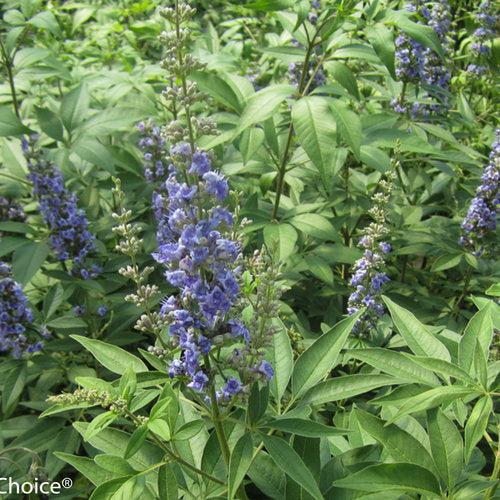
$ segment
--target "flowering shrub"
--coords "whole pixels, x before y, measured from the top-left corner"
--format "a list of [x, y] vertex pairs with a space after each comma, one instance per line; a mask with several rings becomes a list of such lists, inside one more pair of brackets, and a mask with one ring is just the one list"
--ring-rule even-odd
[[0, 113], [0, 493], [12, 484], [64, 486], [64, 498], [118, 499], [223, 498], [419, 498], [489, 499], [497, 497], [500, 465], [495, 405], [498, 394], [500, 270], [498, 266], [499, 142], [496, 103], [497, 18], [493, 3], [410, 2], [294, 1], [194, 1], [48, 2], [8, 0], [0, 8], [0, 58], [2, 79]]

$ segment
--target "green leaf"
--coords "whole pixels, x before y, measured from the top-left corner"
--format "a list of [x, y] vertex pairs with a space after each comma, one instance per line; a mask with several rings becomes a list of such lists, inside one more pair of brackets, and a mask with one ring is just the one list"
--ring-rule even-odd
[[368, 492], [386, 492], [392, 490], [398, 490], [406, 492], [412, 492], [435, 495], [439, 496], [440, 492], [439, 484], [435, 476], [428, 470], [414, 464], [398, 463], [390, 464], [379, 464], [367, 467], [346, 477], [332, 482], [336, 487]]
[[369, 413], [356, 409], [355, 414], [361, 427], [377, 441], [389, 452], [394, 461], [415, 464], [431, 471], [435, 471], [435, 466], [432, 458], [426, 448], [422, 445], [420, 441], [394, 424], [386, 425], [383, 420]]
[[253, 445], [251, 433], [245, 433], [238, 441], [234, 447], [231, 454], [229, 466], [229, 478], [228, 483], [229, 497], [230, 499], [234, 498], [239, 487], [249, 469], [253, 459]]
[[[94, 447], [106, 454], [123, 456], [127, 447], [130, 436], [128, 433], [112, 428], [108, 427], [96, 435], [89, 439], [89, 443]], [[141, 470], [149, 467], [161, 461], [163, 457], [161, 449], [150, 443], [146, 440], [142, 447], [133, 457], [129, 458], [129, 462], [132, 467]], [[72, 426], [83, 436], [86, 430], [90, 424], [83, 422], [75, 422]]]
[[336, 81], [343, 87], [353, 96], [358, 100], [360, 99], [360, 96], [356, 78], [353, 73], [348, 66], [341, 62], [337, 61], [332, 61], [325, 64], [325, 69], [327, 69], [328, 73], [332, 74]]
[[53, 12], [49, 10], [43, 10], [30, 19], [29, 23], [38, 28], [47, 30], [54, 35], [57, 36], [60, 34], [60, 28], [56, 18]]
[[163, 500], [178, 500], [178, 485], [176, 477], [173, 468], [173, 464], [167, 464], [160, 467], [158, 473], [158, 493], [159, 497]]
[[454, 364], [437, 358], [420, 356], [412, 356], [405, 353], [404, 356], [412, 359], [412, 361], [425, 368], [440, 374], [446, 377], [452, 377], [468, 384], [475, 385], [476, 381], [472, 378], [463, 370]]
[[468, 463], [470, 459], [475, 446], [481, 439], [486, 429], [488, 423], [489, 417], [493, 410], [493, 402], [490, 396], [485, 396], [480, 399], [476, 403], [465, 426], [465, 462]]
[[335, 239], [336, 233], [334, 228], [328, 219], [318, 214], [310, 213], [305, 213], [294, 216], [289, 222], [295, 227], [306, 234], [322, 240], [331, 240]]
[[255, 155], [262, 145], [264, 141], [265, 137], [264, 131], [260, 128], [252, 127], [245, 130], [241, 135], [239, 145], [239, 149], [243, 157], [245, 164], [254, 159]]
[[494, 296], [496, 297], [500, 297], [500, 283], [496, 283], [492, 285], [484, 292], [488, 295]]
[[25, 243], [22, 247], [16, 249], [13, 255], [13, 263], [12, 268], [14, 279], [23, 285], [29, 283], [32, 278], [45, 261], [49, 253], [50, 249], [45, 243], [29, 241]]
[[432, 454], [437, 468], [441, 477], [446, 483], [448, 487], [448, 491], [452, 491], [461, 473], [463, 464], [463, 442], [460, 433], [452, 421], [445, 415], [441, 409], [437, 408], [427, 412], [427, 426], [429, 435]]
[[124, 454], [124, 458], [127, 459], [135, 455], [141, 447], [146, 439], [148, 433], [148, 429], [147, 425], [141, 425], [134, 431], [129, 440]]
[[78, 130], [80, 136], [88, 135], [93, 136], [98, 136], [119, 131], [126, 131], [131, 128], [129, 127], [143, 117], [143, 113], [140, 109], [132, 107], [116, 107], [103, 110], [96, 113], [79, 125]]
[[142, 372], [147, 372], [148, 370], [145, 364], [138, 358], [134, 355], [118, 347], [95, 339], [91, 339], [77, 335], [71, 335], [72, 338], [78, 342], [94, 355], [95, 358], [105, 367], [112, 372], [120, 375], [124, 374], [129, 366], [137, 373]]
[[266, 87], [250, 97], [247, 102], [244, 110], [240, 118], [235, 134], [237, 135], [250, 126], [257, 123], [261, 123], [272, 116], [281, 103], [288, 97], [292, 95], [295, 91], [293, 86], [285, 84], [279, 84]]
[[336, 128], [336, 123], [330, 111], [328, 101], [325, 97], [309, 96], [296, 101], [292, 109], [292, 118], [293, 124], [301, 145], [307, 154], [309, 158], [319, 171], [324, 183], [328, 181], [328, 174], [331, 170], [335, 148], [331, 146], [335, 144]]
[[357, 159], [360, 160], [361, 156], [360, 150], [363, 136], [362, 135], [362, 125], [358, 115], [348, 109], [345, 104], [338, 100], [335, 100], [330, 103], [330, 108], [334, 116], [339, 132], [342, 136], [347, 144], [351, 147], [352, 151]]
[[437, 272], [446, 270], [455, 267], [459, 265], [462, 259], [462, 253], [458, 254], [448, 254], [442, 255], [435, 260], [431, 268], [431, 272]]
[[366, 35], [373, 48], [381, 60], [388, 70], [393, 79], [396, 79], [395, 70], [395, 49], [392, 32], [385, 26], [381, 24], [376, 24], [373, 26], [368, 26], [366, 29]]
[[234, 92], [231, 86], [221, 76], [207, 72], [196, 71], [196, 72], [190, 74], [190, 78], [194, 80], [198, 85], [200, 89], [208, 94], [220, 103], [236, 112], [241, 112], [241, 106], [238, 97]]
[[418, 356], [427, 356], [436, 357], [448, 361], [451, 359], [450, 354], [444, 345], [421, 323], [417, 319], [412, 313], [401, 307], [388, 298], [384, 296], [383, 299], [389, 309], [393, 322], [409, 348]]
[[309, 254], [304, 257], [304, 261], [307, 266], [307, 269], [315, 276], [327, 284], [333, 287], [334, 279], [333, 271], [331, 267], [324, 259], [317, 255], [313, 254]]
[[96, 416], [90, 423], [83, 435], [83, 440], [88, 441], [95, 436], [101, 431], [107, 427], [119, 416], [111, 411], [107, 411]]
[[102, 168], [113, 174], [115, 173], [113, 154], [102, 144], [95, 138], [85, 138], [75, 143], [73, 147], [74, 152], [82, 159]]
[[341, 349], [343, 348], [348, 337], [361, 312], [354, 315], [350, 316], [342, 320], [333, 327], [326, 333], [322, 335], [306, 350], [300, 355], [295, 364], [292, 377], [292, 389], [295, 396], [297, 397], [303, 394], [329, 373], [335, 367]]
[[199, 420], [193, 420], [184, 424], [175, 432], [174, 437], [175, 440], [187, 440], [192, 438], [202, 431], [205, 427], [205, 422], [201, 419]]
[[351, 398], [357, 395], [368, 392], [376, 388], [399, 383], [400, 381], [391, 376], [383, 374], [372, 374], [368, 375], [362, 374], [356, 374], [337, 377], [315, 385], [304, 395], [299, 404], [302, 406], [310, 404], [315, 405]]
[[423, 368], [416, 363], [411, 356], [406, 356], [402, 353], [382, 348], [368, 348], [364, 349], [353, 349], [348, 351], [349, 355], [354, 358], [365, 362], [377, 369], [402, 380], [412, 383], [420, 383], [432, 386], [440, 385], [438, 379], [427, 369]]
[[38, 123], [42, 131], [50, 137], [58, 141], [63, 141], [63, 126], [60, 118], [53, 112], [48, 109], [37, 107], [35, 107], [36, 114]]
[[391, 423], [406, 415], [430, 409], [442, 405], [446, 405], [458, 399], [475, 394], [475, 391], [466, 387], [458, 386], [443, 386], [428, 390], [415, 396], [408, 398], [399, 409], [395, 415], [390, 420]]
[[264, 241], [270, 254], [274, 256], [274, 251], [279, 261], [284, 262], [293, 253], [298, 236], [297, 232], [290, 224], [284, 223], [269, 223], [264, 228], [263, 235], [264, 233]]
[[274, 370], [274, 375], [269, 383], [271, 392], [279, 403], [285, 392], [293, 370], [293, 353], [289, 337], [285, 326], [279, 318], [274, 318], [273, 323], [277, 328], [271, 345], [268, 351], [270, 355], [266, 356], [272, 365]]
[[54, 319], [48, 322], [47, 326], [51, 328], [65, 330], [63, 329], [85, 328], [89, 325], [82, 319], [71, 315], [65, 315], [67, 316], [62, 316]]
[[320, 491], [317, 483], [312, 474], [296, 451], [283, 439], [273, 436], [263, 436], [264, 444], [275, 464], [292, 479], [301, 486], [316, 499], [322, 499], [323, 497]]
[[0, 137], [13, 136], [22, 135], [30, 130], [24, 127], [18, 117], [14, 113], [8, 106], [0, 106]]
[[60, 113], [62, 121], [67, 130], [71, 132], [81, 123], [85, 120], [89, 109], [89, 105], [90, 97], [86, 83], [82, 82], [79, 86], [75, 88], [63, 97], [61, 104]]
[[470, 374], [472, 373], [474, 366], [474, 358], [476, 346], [476, 342], [478, 342], [487, 360], [489, 353], [489, 347], [491, 343], [493, 332], [492, 310], [493, 305], [488, 303], [473, 315], [468, 323], [460, 340], [458, 352], [459, 363], [460, 367]]
[[272, 429], [301, 436], [313, 438], [317, 438], [348, 434], [349, 430], [328, 426], [314, 421], [298, 418], [277, 418], [270, 422], [266, 422], [263, 427]]
[[368, 166], [377, 170], [382, 173], [387, 172], [391, 167], [390, 159], [387, 153], [376, 147], [365, 145], [361, 146], [361, 161]]
[[295, 0], [256, 0], [245, 5], [246, 8], [257, 10], [268, 11], [274, 11], [283, 10], [293, 6], [295, 4]]
[[92, 483], [97, 486], [111, 479], [116, 479], [115, 475], [109, 471], [105, 470], [97, 465], [92, 459], [85, 457], [78, 456], [62, 452], [54, 452], [55, 455], [61, 460], [69, 464], [77, 470]]
[[2, 385], [2, 412], [8, 416], [14, 409], [24, 389], [27, 379], [27, 373], [25, 363], [20, 363], [16, 368], [10, 371]]
[[103, 454], [99, 454], [94, 457], [94, 460], [99, 466], [108, 471], [113, 472], [121, 476], [130, 475], [136, 472], [124, 458], [119, 456], [113, 455]]

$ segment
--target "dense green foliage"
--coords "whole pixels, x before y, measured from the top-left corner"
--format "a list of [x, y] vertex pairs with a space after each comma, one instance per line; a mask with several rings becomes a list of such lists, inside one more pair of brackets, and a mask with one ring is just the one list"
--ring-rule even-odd
[[[496, 498], [500, 469], [499, 421], [494, 409], [499, 394], [500, 242], [495, 227], [465, 243], [462, 223], [478, 187], [487, 183], [493, 198], [493, 220], [498, 213], [499, 154], [489, 157], [498, 125], [495, 69], [500, 57], [495, 23], [483, 53], [474, 48], [483, 3], [455, 0], [448, 5], [451, 25], [442, 37], [419, 11], [411, 13], [401, 1], [323, 0], [313, 7], [309, 0], [189, 1], [197, 13], [178, 24], [160, 13], [159, 0], [90, 0], [74, 1], [4, 0], [0, 7], [0, 195], [18, 211], [0, 210], [0, 260], [11, 267], [0, 281], [19, 284], [33, 314], [20, 355], [4, 345], [4, 326], [0, 336], [0, 476], [21, 481], [73, 479], [57, 498], [128, 499], [225, 498], [324, 499]], [[229, 403], [214, 392], [231, 374], [229, 332], [211, 360], [205, 352], [204, 365], [210, 391], [204, 399], [184, 377], [169, 377], [169, 367], [181, 348], [169, 349], [167, 319], [158, 319], [163, 297], [179, 293], [153, 255], [159, 247], [153, 197], [159, 188], [145, 176], [139, 122], [167, 127], [162, 131], [169, 148], [175, 134], [211, 154], [211, 163], [228, 181], [231, 192], [225, 204], [238, 222], [227, 237], [241, 242], [240, 300], [233, 307], [252, 337], [267, 331], [267, 338], [247, 356], [266, 359], [275, 371], [270, 381], [256, 368]], [[73, 256], [60, 258], [53, 237], [59, 230], [48, 221], [37, 181], [52, 164], [60, 168], [66, 191], [57, 195], [73, 211], [72, 192], [96, 240], [86, 259], [103, 270], [86, 277]], [[381, 253], [376, 269], [384, 286], [372, 290], [379, 311], [356, 297], [353, 279], [367, 251], [377, 252], [382, 241], [393, 249]], [[446, 71], [450, 78], [442, 86], [402, 75], [400, 48], [409, 43], [425, 54], [433, 72]], [[186, 40], [170, 42], [161, 31], [186, 28]], [[173, 62], [161, 62], [170, 43], [178, 43]], [[186, 99], [186, 86], [195, 83], [203, 95]], [[141, 285], [156, 287], [150, 298], [141, 301]], [[497, 172], [496, 180], [484, 180], [489, 160]], [[446, 2], [413, 2], [431, 9]], [[29, 153], [23, 138], [36, 139]], [[359, 240], [374, 231], [368, 247]], [[131, 264], [138, 272], [118, 272]], [[482, 65], [478, 75], [470, 67]]]

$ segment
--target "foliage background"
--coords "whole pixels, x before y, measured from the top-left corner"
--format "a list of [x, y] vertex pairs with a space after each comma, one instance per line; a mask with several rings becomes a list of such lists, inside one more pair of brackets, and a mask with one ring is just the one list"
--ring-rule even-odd
[[[497, 123], [495, 68], [499, 58], [498, 40], [493, 40], [487, 75], [472, 77], [465, 69], [475, 59], [471, 50], [476, 2], [452, 1], [452, 44], [445, 63], [450, 69], [449, 109], [423, 118], [395, 113], [390, 102], [404, 91], [410, 101], [420, 94], [411, 84], [405, 89], [395, 75], [395, 37], [404, 29], [439, 53], [439, 41], [419, 24], [409, 24], [403, 5], [392, 1], [353, 2], [346, 0], [321, 2], [326, 27], [317, 35], [327, 81], [308, 95], [289, 86], [289, 64], [304, 61], [307, 38], [304, 29], [310, 2], [259, 0], [253, 3], [197, 1], [192, 52], [206, 67], [190, 76], [210, 98], [195, 111], [216, 121], [221, 134], [200, 139], [199, 146], [214, 151], [217, 164], [241, 199], [241, 216], [252, 220], [243, 235], [246, 255], [265, 245], [281, 264], [281, 320], [269, 354], [276, 372], [269, 391], [255, 389], [249, 404], [237, 404], [225, 424], [231, 449], [251, 430], [250, 449], [256, 453], [252, 466], [240, 463], [250, 498], [352, 498], [364, 495], [373, 498], [494, 498], [498, 477], [498, 421], [492, 407], [498, 392], [499, 263], [495, 251], [477, 257], [459, 244], [460, 226], [488, 158]], [[158, 36], [165, 26], [156, 1], [66, 1], [7, 0], [0, 5], [4, 79], [0, 84], [0, 194], [21, 202], [28, 219], [24, 222], [1, 221], [0, 258], [12, 264], [14, 278], [22, 285], [34, 311], [36, 329], [45, 327], [53, 334], [40, 353], [17, 360], [2, 355], [0, 362], [2, 402], [0, 432], [1, 476], [74, 477], [76, 483], [66, 498], [87, 498], [95, 487], [120, 477], [115, 490], [92, 497], [132, 494], [144, 478], [149, 496], [158, 496], [158, 481], [164, 481], [171, 496], [206, 498], [226, 497], [228, 492], [177, 465], [147, 474], [137, 474], [161, 460], [162, 452], [149, 441], [127, 461], [123, 458], [133, 426], [121, 420], [89, 439], [84, 430], [101, 410], [67, 410], [38, 418], [49, 406], [47, 396], [73, 390], [92, 377], [118, 386], [119, 360], [103, 367], [70, 334], [98, 339], [145, 359], [150, 369], [135, 376], [145, 415], [169, 385], [164, 364], [146, 352], [151, 340], [132, 328], [142, 312], [124, 299], [132, 287], [117, 271], [128, 259], [115, 251], [113, 177], [118, 177], [145, 244], [138, 262], [154, 266], [155, 223], [151, 210], [152, 187], [145, 181], [136, 122], [150, 118], [166, 125], [173, 116], [160, 97], [166, 78], [160, 63], [163, 51]], [[91, 281], [72, 278], [50, 254], [48, 234], [32, 194], [19, 138], [31, 132], [41, 133], [40, 143], [63, 172], [67, 186], [77, 193], [97, 240], [96, 260], [103, 265], [103, 274]], [[380, 179], [391, 169], [391, 160], [400, 162], [388, 210], [389, 239], [393, 248], [387, 259], [386, 313], [367, 337], [350, 335], [345, 322], [333, 329], [346, 313], [352, 264], [362, 255], [357, 243]], [[172, 443], [183, 459], [227, 481], [209, 418], [195, 435]], [[201, 418], [182, 396], [176, 429]], [[158, 268], [149, 278], [166, 295], [172, 291]], [[284, 187], [276, 204], [280, 173], [284, 172]], [[74, 306], [85, 305], [85, 315], [75, 315]], [[104, 304], [109, 312], [102, 318], [96, 310]], [[494, 249], [499, 235], [491, 235]]]

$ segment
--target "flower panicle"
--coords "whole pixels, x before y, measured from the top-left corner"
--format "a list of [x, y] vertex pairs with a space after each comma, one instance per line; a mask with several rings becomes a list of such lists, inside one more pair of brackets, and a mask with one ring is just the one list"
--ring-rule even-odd
[[466, 215], [461, 225], [462, 233], [460, 240], [460, 244], [477, 256], [485, 254], [491, 249], [487, 238], [496, 231], [498, 214], [500, 213], [500, 129], [496, 129], [496, 138], [492, 146], [489, 158], [489, 162], [485, 167], [482, 174], [480, 183], [476, 190], [475, 196], [471, 202]]
[[154, 267], [148, 266], [140, 268], [137, 262], [137, 257], [143, 246], [143, 242], [139, 235], [141, 231], [139, 224], [132, 224], [132, 211], [125, 209], [125, 194], [121, 187], [121, 181], [117, 178], [113, 178], [114, 186], [112, 191], [117, 209], [112, 215], [117, 224], [112, 231], [121, 238], [115, 247], [117, 251], [129, 257], [131, 263], [118, 269], [118, 273], [135, 283], [135, 291], [125, 297], [126, 301], [132, 303], [144, 311], [135, 326], [138, 331], [151, 333], [158, 337], [166, 324], [159, 314], [153, 310], [153, 306], [160, 293], [159, 288], [155, 285], [151, 285], [147, 283], [148, 276], [154, 271]]
[[38, 199], [40, 213], [50, 232], [50, 243], [53, 251], [60, 262], [72, 262], [71, 275], [85, 280], [97, 277], [101, 271], [100, 266], [88, 263], [87, 259], [96, 249], [94, 235], [90, 232], [87, 218], [84, 211], [77, 206], [77, 195], [66, 187], [61, 170], [50, 161], [45, 158], [40, 150], [35, 148], [36, 136], [29, 139], [23, 139], [23, 151], [26, 158], [29, 172], [28, 178], [33, 184], [33, 195]]
[[[395, 56], [396, 64], [396, 77], [405, 83], [413, 83], [418, 86], [426, 88], [429, 96], [422, 102], [416, 101], [410, 104], [406, 100], [406, 96], [402, 94], [390, 102], [393, 108], [398, 114], [409, 114], [413, 119], [422, 116], [427, 116], [432, 113], [441, 113], [448, 108], [447, 96], [450, 87], [451, 73], [449, 69], [437, 53], [415, 40], [405, 33], [397, 35], [395, 42], [396, 48]], [[449, 54], [451, 45], [450, 31], [451, 25], [450, 5], [447, 1], [435, 1], [429, 5], [419, 0], [414, 0], [407, 5], [407, 10], [418, 16], [417, 23], [429, 25], [436, 33], [445, 54]]]
[[376, 325], [378, 318], [384, 314], [384, 307], [380, 299], [383, 287], [391, 279], [384, 271], [386, 255], [391, 252], [391, 244], [384, 240], [389, 232], [387, 225], [387, 206], [389, 202], [395, 174], [393, 169], [379, 183], [378, 189], [372, 197], [373, 205], [368, 213], [373, 219], [371, 223], [363, 229], [359, 244], [363, 252], [363, 256], [354, 263], [352, 276], [349, 283], [353, 290], [348, 299], [348, 314], [353, 315], [363, 308], [365, 311], [356, 323], [353, 331], [360, 336], [366, 336]]
[[40, 351], [43, 347], [42, 341], [30, 342], [27, 333], [27, 329], [32, 326], [33, 320], [33, 314], [28, 299], [24, 293], [20, 284], [13, 279], [10, 266], [4, 262], [0, 262], [0, 353], [8, 353], [15, 358], [20, 358], [24, 353], [31, 354]]

